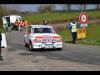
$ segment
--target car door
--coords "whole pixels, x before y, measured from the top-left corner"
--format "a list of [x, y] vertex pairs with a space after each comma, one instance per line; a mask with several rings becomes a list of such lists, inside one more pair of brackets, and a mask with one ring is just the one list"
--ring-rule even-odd
[[31, 39], [30, 40], [31, 34], [31, 26], [28, 27], [27, 36], [27, 42], [29, 43]]
[[28, 29], [26, 30], [25, 37], [25, 41], [28, 45], [30, 39], [31, 31], [31, 26], [28, 26]]

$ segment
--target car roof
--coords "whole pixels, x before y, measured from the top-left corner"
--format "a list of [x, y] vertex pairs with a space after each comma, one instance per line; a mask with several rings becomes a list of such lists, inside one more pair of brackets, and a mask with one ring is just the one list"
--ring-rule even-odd
[[33, 28], [39, 28], [43, 27], [48, 28], [52, 28], [52, 26], [50, 25], [29, 25]]

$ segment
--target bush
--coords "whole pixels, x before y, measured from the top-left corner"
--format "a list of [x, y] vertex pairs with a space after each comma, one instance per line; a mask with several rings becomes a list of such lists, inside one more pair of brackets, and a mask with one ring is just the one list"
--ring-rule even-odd
[[5, 13], [4, 7], [3, 9], [0, 5], [0, 29], [3, 28], [2, 21], [2, 16], [6, 15], [5, 14], [4, 11]]

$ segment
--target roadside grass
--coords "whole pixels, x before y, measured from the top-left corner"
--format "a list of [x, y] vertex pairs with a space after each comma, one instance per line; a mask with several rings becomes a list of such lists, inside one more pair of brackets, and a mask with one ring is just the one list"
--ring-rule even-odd
[[62, 36], [63, 41], [66, 42], [70, 42], [72, 38], [71, 35], [70, 30], [69, 32], [68, 28], [63, 28], [63, 30], [62, 31], [58, 31], [57, 33]]
[[[35, 24], [39, 24], [43, 22], [43, 20], [46, 20], [50, 22], [48, 23], [55, 23], [56, 21], [56, 23], [64, 21], [69, 21], [73, 19], [78, 19], [79, 17], [80, 12], [70, 12], [72, 13], [64, 12], [55, 12], [51, 13], [34, 13], [30, 15], [24, 15], [22, 16], [24, 20], [28, 20], [30, 22], [28, 23]], [[89, 19], [93, 19], [100, 18], [100, 11], [87, 11], [86, 13], [88, 14], [89, 18]]]
[[[88, 29], [87, 27], [86, 39], [81, 40], [77, 40], [77, 43], [81, 44], [94, 45], [100, 45], [100, 25], [99, 24], [95, 24], [93, 25], [89, 25]], [[65, 41], [63, 42], [70, 42], [72, 38], [70, 33], [68, 29], [69, 28], [64, 28], [63, 31], [57, 32], [63, 37], [61, 38]]]
[[0, 30], [1, 33], [5, 33], [5, 31], [3, 28], [1, 29]]
[[[22, 19], [28, 20], [30, 24], [40, 24], [44, 21], [42, 20], [46, 20], [50, 22], [48, 23], [56, 23], [64, 21], [68, 22], [69, 21], [73, 19], [77, 19], [78, 20], [80, 12], [70, 12], [72, 13], [64, 12], [56, 12], [52, 13], [40, 13], [28, 15], [21, 16], [24, 18]], [[93, 25], [89, 25], [89, 27], [87, 29], [87, 37], [86, 35], [87, 38], [83, 40], [77, 40], [77, 43], [86, 44], [96, 45], [100, 45], [100, 32], [99, 28], [100, 30], [100, 25], [99, 24], [95, 24]], [[71, 42], [72, 38], [70, 33], [68, 29], [69, 28], [60, 28], [60, 30], [59, 28], [57, 32], [62, 36], [62, 37], [65, 42]], [[87, 11], [86, 13], [88, 14], [89, 20], [92, 19], [100, 19], [100, 11]]]

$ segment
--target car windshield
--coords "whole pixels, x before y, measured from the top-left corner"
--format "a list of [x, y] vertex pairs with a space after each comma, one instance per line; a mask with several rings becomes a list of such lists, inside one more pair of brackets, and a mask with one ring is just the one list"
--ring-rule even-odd
[[54, 33], [53, 29], [51, 28], [34, 28], [33, 33]]

